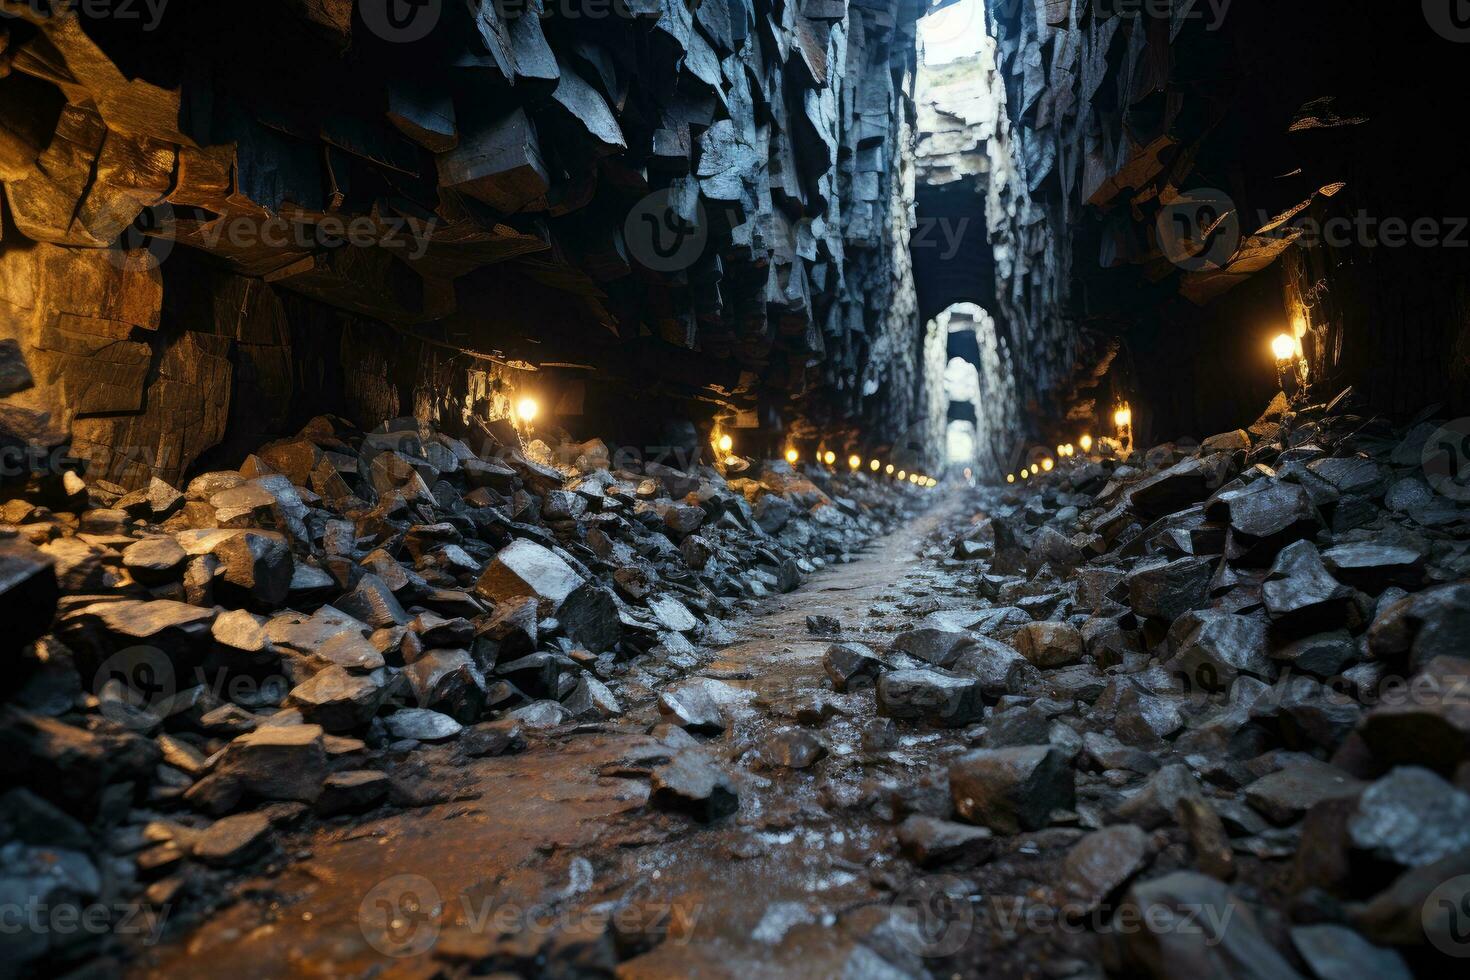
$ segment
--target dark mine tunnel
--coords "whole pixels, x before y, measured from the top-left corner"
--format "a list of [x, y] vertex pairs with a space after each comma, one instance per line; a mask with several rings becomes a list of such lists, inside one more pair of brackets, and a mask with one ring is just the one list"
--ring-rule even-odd
[[249, 0], [0, 0], [0, 978], [1077, 978], [1380, 980], [1458, 975], [1470, 945], [1470, 174], [1460, 130], [1470, 50], [1466, 0]]

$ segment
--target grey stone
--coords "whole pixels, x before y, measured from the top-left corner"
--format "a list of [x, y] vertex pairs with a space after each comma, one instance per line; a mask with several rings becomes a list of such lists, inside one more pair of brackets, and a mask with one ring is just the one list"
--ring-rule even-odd
[[978, 863], [989, 859], [995, 851], [995, 840], [989, 828], [966, 825], [921, 814], [911, 814], [898, 826], [896, 834], [901, 852], [918, 866], [928, 868], [964, 861]]
[[1014, 834], [1024, 830], [1039, 830], [1049, 824], [1054, 811], [1071, 809], [1075, 803], [1074, 773], [1065, 755], [1055, 748], [1046, 745], [996, 749], [983, 749], [963, 756], [950, 763], [949, 774], [952, 799], [958, 815], [967, 822], [985, 826], [998, 833]]
[[960, 727], [978, 722], [983, 716], [982, 688], [977, 680], [934, 669], [888, 671], [879, 675], [876, 686], [878, 713], [887, 717], [906, 719], [921, 719], [944, 727]]

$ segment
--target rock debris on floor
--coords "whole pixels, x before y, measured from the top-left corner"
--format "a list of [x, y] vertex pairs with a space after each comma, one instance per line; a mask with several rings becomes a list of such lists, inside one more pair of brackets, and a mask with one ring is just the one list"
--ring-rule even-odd
[[[262, 451], [242, 468], [70, 514], [12, 501], [9, 568], [54, 567], [63, 584], [56, 628], [34, 644], [0, 730], [13, 787], [4, 798], [6, 884], [110, 901], [132, 895], [169, 914], [156, 942], [103, 944], [124, 968], [151, 975], [189, 974], [201, 961], [332, 975], [716, 976], [1385, 977], [1443, 974], [1467, 948], [1452, 916], [1470, 881], [1470, 660], [1470, 509], [1432, 492], [1417, 463], [1423, 427], [1401, 431], [1331, 404], [1293, 410], [1282, 399], [1246, 431], [1065, 462], [1021, 485], [916, 493], [879, 481], [769, 463], [756, 480], [648, 466], [640, 473], [607, 470], [589, 443], [565, 473], [513, 451], [477, 455], [453, 440], [399, 429], [359, 435], [324, 425]], [[98, 660], [143, 642], [159, 660], [89, 688]], [[199, 666], [240, 684], [151, 693], [139, 683]], [[36, 943], [16, 962], [62, 966], [98, 956], [98, 947]]]

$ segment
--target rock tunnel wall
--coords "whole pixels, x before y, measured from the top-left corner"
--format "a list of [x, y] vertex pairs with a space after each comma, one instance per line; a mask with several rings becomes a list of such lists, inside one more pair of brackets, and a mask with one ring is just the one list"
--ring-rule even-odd
[[[1362, 407], [1401, 417], [1437, 401], [1457, 415], [1470, 408], [1470, 307], [1466, 301], [1470, 254], [1465, 181], [1434, 93], [1453, 92], [1466, 64], [1464, 38], [1414, 4], [1104, 3], [1091, 0], [987, 0], [988, 41], [977, 56], [920, 73], [920, 178], [965, 186], [982, 198], [995, 279], [955, 298], [978, 302], [993, 314], [1012, 355], [1027, 435], [1049, 444], [1109, 429], [1114, 404], [1131, 402], [1136, 436], [1143, 442], [1222, 431], [1254, 416], [1278, 386], [1268, 341], [1283, 331], [1294, 332], [1315, 394], [1324, 399], [1351, 385]], [[942, 216], [962, 214], [959, 204], [929, 199]], [[974, 99], [978, 91], [994, 91], [998, 112]], [[920, 290], [936, 273], [919, 268]]]
[[134, 487], [151, 474], [176, 482], [202, 459], [283, 434], [323, 411], [365, 424], [408, 413], [443, 424], [504, 411], [514, 390], [537, 390], [557, 427], [646, 445], [667, 438], [671, 418], [748, 430], [742, 448], [754, 454], [798, 437], [876, 449], [903, 440], [927, 456], [935, 395], [923, 372], [924, 340], [905, 250], [913, 222], [911, 148], [917, 5], [910, 0], [735, 0], [496, 4], [471, 0], [422, 5], [407, 25], [384, 21], [381, 3], [266, 1], [248, 4], [165, 5], [157, 15], [90, 17], [88, 4], [0, 3], [0, 357], [0, 433], [13, 460], [44, 458], [68, 442], [107, 480]]

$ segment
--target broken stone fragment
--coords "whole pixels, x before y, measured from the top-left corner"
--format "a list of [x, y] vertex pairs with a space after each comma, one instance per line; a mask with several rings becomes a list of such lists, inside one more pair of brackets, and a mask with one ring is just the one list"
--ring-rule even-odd
[[312, 724], [261, 727], [237, 738], [226, 747], [210, 778], [231, 784], [246, 796], [266, 801], [291, 800], [312, 803], [319, 795], [328, 769], [322, 727]]
[[883, 716], [904, 719], [919, 719], [944, 727], [962, 727], [982, 720], [984, 708], [981, 683], [976, 679], [937, 669], [887, 671], [879, 675], [876, 685], [878, 713]]
[[725, 720], [704, 685], [697, 681], [690, 681], [673, 688], [666, 689], [660, 694], [658, 704], [660, 712], [669, 717], [684, 729], [695, 733], [715, 735], [725, 730]]
[[520, 597], [536, 598], [541, 616], [555, 615], [563, 602], [584, 580], [556, 553], [522, 537], [499, 551], [476, 583], [475, 590], [478, 595], [496, 604]]
[[433, 710], [418, 708], [403, 708], [387, 716], [385, 722], [388, 731], [394, 738], [433, 743], [450, 740], [461, 733], [463, 726], [452, 717]]
[[324, 780], [321, 794], [315, 804], [316, 812], [323, 817], [347, 813], [359, 813], [373, 808], [387, 796], [390, 783], [388, 776], [381, 772], [369, 770], [350, 770], [330, 774]]
[[1296, 636], [1335, 629], [1345, 625], [1352, 591], [1334, 579], [1328, 572], [1315, 545], [1308, 541], [1299, 541], [1282, 550], [1271, 567], [1263, 592], [1266, 609], [1272, 620], [1273, 632], [1280, 636]]
[[995, 851], [995, 840], [989, 828], [972, 826], [921, 814], [910, 814], [897, 829], [897, 837], [902, 853], [920, 867], [929, 868], [960, 862], [978, 863], [989, 859]]
[[691, 633], [698, 628], [699, 622], [685, 605], [677, 599], [667, 596], [655, 596], [648, 599], [648, 607], [660, 624], [670, 631], [681, 633]]
[[1406, 661], [1409, 668], [1420, 668], [1439, 656], [1467, 658], [1467, 639], [1470, 635], [1470, 582], [1458, 582], [1431, 588], [1403, 598], [1382, 609], [1375, 618], [1368, 632], [1369, 647], [1379, 660]]
[[1096, 831], [1083, 838], [1069, 852], [1062, 866], [1060, 890], [1079, 906], [1077, 912], [1084, 915], [1106, 902], [1144, 867], [1149, 853], [1148, 835], [1138, 826], [1123, 824]]
[[0, 620], [6, 624], [7, 643], [19, 648], [35, 640], [50, 627], [55, 612], [58, 595], [57, 579], [54, 569], [54, 559], [29, 544], [14, 538], [0, 538]]
[[1374, 945], [1348, 927], [1332, 924], [1294, 926], [1290, 932], [1292, 945], [1315, 977], [1331, 980], [1359, 977], [1377, 980], [1409, 980], [1413, 975], [1403, 957], [1395, 950]]
[[437, 649], [424, 652], [422, 657], [404, 667], [402, 676], [409, 684], [415, 706], [446, 714], [465, 725], [478, 720], [487, 702], [486, 681], [468, 652], [461, 649]]
[[1195, 861], [1201, 870], [1220, 881], [1230, 881], [1234, 876], [1236, 871], [1231, 843], [1220, 815], [1208, 801], [1200, 797], [1186, 796], [1179, 799], [1176, 815], [1177, 821], [1187, 834]]
[[796, 769], [805, 769], [815, 764], [828, 754], [827, 746], [819, 737], [801, 728], [785, 727], [772, 732], [765, 740], [760, 750], [760, 757], [767, 765]]
[[1013, 636], [1011, 642], [1026, 660], [1038, 668], [1050, 669], [1074, 665], [1082, 661], [1084, 654], [1082, 634], [1076, 628], [1064, 623], [1054, 622], [1037, 622], [1021, 627]]
[[1423, 584], [1425, 556], [1412, 548], [1362, 542], [1338, 545], [1322, 553], [1322, 559], [1329, 572], [1339, 581], [1375, 596], [1393, 586], [1411, 590], [1417, 589]]
[[384, 580], [375, 574], [369, 573], [364, 575], [353, 590], [337, 599], [333, 604], [343, 613], [373, 628], [406, 625], [410, 618]]
[[1300, 761], [1291, 762], [1281, 769], [1260, 778], [1245, 788], [1245, 800], [1259, 812], [1278, 825], [1286, 825], [1296, 821], [1321, 801], [1355, 796], [1364, 785], [1349, 774], [1320, 761], [1304, 757]]
[[1129, 603], [1136, 615], [1171, 622], [1188, 612], [1206, 605], [1214, 564], [1209, 558], [1185, 557], [1173, 561], [1147, 565], [1134, 570], [1124, 580], [1128, 591]]
[[287, 701], [288, 705], [300, 709], [303, 717], [312, 724], [321, 726], [325, 731], [335, 733], [351, 731], [364, 727], [376, 713], [382, 702], [384, 691], [373, 678], [359, 674], [350, 674], [340, 666], [332, 665], [318, 672], [312, 677], [292, 689]]
[[857, 643], [836, 643], [828, 647], [823, 657], [823, 666], [836, 691], [843, 692], [874, 686], [879, 675], [887, 667], [868, 646]]
[[1400, 685], [1385, 688], [1376, 704], [1364, 716], [1358, 732], [1376, 760], [1387, 765], [1424, 765], [1446, 776], [1453, 776], [1462, 761], [1470, 757], [1470, 661], [1457, 656], [1441, 655], [1426, 662], [1406, 686]]
[[1065, 754], [1052, 746], [1028, 746], [998, 749], [982, 749], [961, 757], [950, 764], [949, 775], [952, 798], [957, 814], [967, 822], [985, 826], [998, 833], [1013, 834], [1026, 830], [1039, 830], [1050, 824], [1054, 810], [1071, 810], [1075, 803], [1074, 772]]
[[266, 849], [270, 840], [271, 822], [265, 814], [256, 812], [232, 815], [219, 819], [195, 838], [191, 848], [192, 856], [203, 863], [217, 867], [234, 867], [245, 863]]
[[617, 645], [622, 635], [622, 627], [619, 619], [617, 602], [608, 590], [588, 582], [580, 585], [568, 594], [557, 613], [557, 619], [565, 636], [578, 646], [594, 654], [608, 651]]
[[954, 664], [961, 654], [975, 645], [975, 638], [968, 633], [925, 627], [900, 633], [892, 642], [892, 649], [941, 668], [947, 668]]
[[1119, 932], [1123, 969], [1127, 974], [1165, 980], [1192, 980], [1212, 976], [1260, 980], [1291, 980], [1300, 976], [1264, 936], [1252, 912], [1232, 895], [1226, 884], [1192, 871], [1178, 871], [1133, 885], [1126, 894], [1118, 914], [1141, 927]]
[[686, 749], [676, 753], [668, 763], [655, 768], [650, 777], [650, 802], [657, 808], [686, 814], [701, 822], [710, 822], [733, 813], [738, 809], [738, 793], [733, 783], [725, 772], [698, 750]]
[[1201, 794], [1201, 787], [1188, 767], [1178, 762], [1163, 766], [1152, 774], [1141, 788], [1115, 807], [1110, 816], [1111, 821], [1135, 824], [1149, 831], [1175, 821], [1180, 800]]
[[279, 606], [289, 594], [294, 568], [294, 561], [286, 540], [282, 535], [268, 532], [243, 531], [228, 537], [216, 544], [211, 553], [221, 564], [214, 583], [216, 597], [230, 605], [269, 609]]
[[1259, 614], [1247, 616], [1215, 611], [1202, 615], [1198, 628], [1184, 635], [1177, 655], [1169, 664], [1171, 671], [1182, 674], [1189, 686], [1188, 690], [1218, 691], [1228, 689], [1238, 676], [1247, 675], [1269, 682], [1276, 677], [1277, 667], [1269, 655], [1266, 626]]
[[146, 585], [158, 585], [178, 577], [181, 573], [183, 565], [188, 561], [188, 555], [173, 537], [165, 536], [144, 538], [123, 550], [123, 564], [136, 581]]
[[1307, 636], [1293, 641], [1270, 653], [1273, 659], [1298, 671], [1324, 678], [1330, 678], [1341, 672], [1358, 658], [1358, 647], [1352, 636], [1345, 629]]

